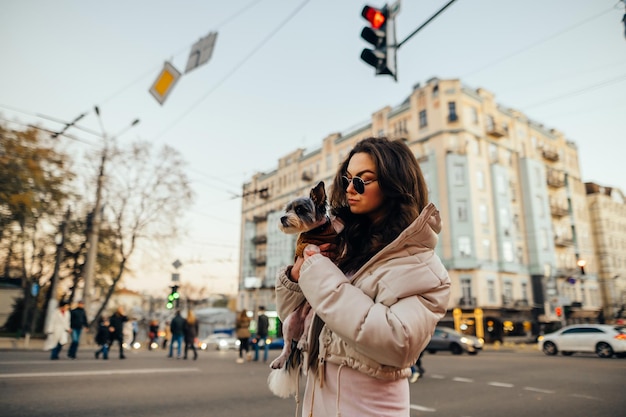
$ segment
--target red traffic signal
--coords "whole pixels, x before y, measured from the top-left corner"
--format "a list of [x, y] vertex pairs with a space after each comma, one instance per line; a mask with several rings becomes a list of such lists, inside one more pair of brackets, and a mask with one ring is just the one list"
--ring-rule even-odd
[[362, 12], [362, 16], [371, 24], [372, 28], [377, 29], [381, 28], [384, 24], [386, 20], [386, 16], [381, 10], [374, 8], [370, 6], [364, 6]]
[[561, 317], [562, 315], [562, 308], [560, 307], [556, 307], [555, 309], [555, 313], [557, 317]]

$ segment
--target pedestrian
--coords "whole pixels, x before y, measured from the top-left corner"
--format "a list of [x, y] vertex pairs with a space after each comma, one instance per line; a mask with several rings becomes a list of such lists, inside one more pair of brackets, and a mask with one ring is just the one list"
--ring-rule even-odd
[[134, 346], [135, 342], [136, 342], [136, 338], [139, 328], [138, 323], [136, 319], [134, 319], [131, 321], [132, 331], [132, 339], [130, 345], [131, 347]]
[[173, 348], [175, 341], [177, 344], [177, 359], [181, 359], [181, 353], [184, 336], [184, 331], [185, 319], [181, 315], [180, 310], [177, 310], [175, 316], [172, 320], [170, 326], [171, 334], [171, 338], [168, 358], [173, 357]]
[[71, 342], [68, 353], [68, 357], [75, 360], [80, 340], [81, 335], [83, 328], [87, 331], [89, 331], [89, 326], [86, 313], [84, 307], [84, 300], [80, 300], [75, 308], [70, 311], [71, 338]]
[[128, 317], [124, 315], [124, 311], [121, 306], [116, 309], [116, 311], [109, 320], [110, 321], [111, 339], [111, 349], [114, 343], [118, 341], [119, 347], [119, 359], [126, 359], [124, 352], [124, 331], [124, 324], [128, 321]]
[[51, 351], [50, 360], [59, 360], [59, 355], [62, 349], [63, 345], [67, 344], [71, 333], [70, 319], [69, 304], [64, 301], [60, 301], [58, 308], [54, 310], [48, 320], [45, 331], [46, 335], [46, 339], [44, 343], [44, 350]]
[[148, 332], [149, 339], [149, 343], [148, 347], [150, 351], [154, 348], [158, 348], [158, 344], [159, 324], [158, 320], [154, 319], [150, 321], [149, 328], [149, 334]]
[[165, 322], [165, 324], [163, 332], [164, 336], [163, 337], [162, 349], [164, 350], [168, 347], [168, 343], [171, 339], [172, 335], [170, 327], [170, 322], [169, 320]]
[[96, 344], [100, 346], [100, 349], [95, 352], [95, 358], [99, 359], [100, 354], [102, 354], [104, 360], [108, 360], [108, 353], [111, 340], [110, 322], [106, 316], [101, 316], [98, 325], [96, 332], [95, 340]]
[[[408, 377], [412, 374], [410, 369], [426, 346], [438, 322], [446, 312], [450, 293], [450, 281], [447, 271], [434, 251], [441, 228], [441, 219], [435, 206], [428, 202], [428, 188], [415, 157], [404, 141], [381, 138], [367, 138], [357, 143], [341, 164], [333, 180], [330, 198], [330, 214], [344, 225], [336, 245], [307, 246], [302, 257], [296, 258], [293, 265], [279, 271], [276, 284], [277, 307], [280, 319], [284, 319], [307, 299], [315, 313], [304, 357], [307, 376], [302, 415], [387, 416], [407, 416], [411, 413]], [[326, 256], [336, 254], [335, 264]]]
[[189, 349], [193, 350], [194, 356], [193, 360], [196, 360], [198, 355], [196, 349], [196, 340], [198, 332], [198, 323], [196, 318], [193, 312], [189, 309], [186, 320], [184, 324], [184, 343], [185, 341], [184, 355], [185, 361], [188, 357], [188, 351]]
[[254, 362], [259, 360], [259, 352], [260, 348], [264, 348], [263, 362], [267, 362], [269, 350], [269, 344], [268, 346], [267, 341], [269, 326], [269, 321], [267, 316], [265, 313], [265, 307], [260, 305], [257, 320], [257, 325]]
[[411, 371], [412, 373], [409, 379], [409, 382], [414, 383], [426, 372], [424, 368], [422, 366], [422, 357], [424, 352], [422, 351], [419, 356], [416, 362], [412, 367], [411, 365]]
[[[236, 320], [236, 335], [240, 342], [239, 351], [239, 358], [237, 359], [237, 363], [243, 363], [248, 357], [249, 353], [249, 341], [251, 334], [249, 328], [251, 320], [248, 316], [246, 309], [241, 310]], [[245, 351], [246, 356], [244, 359], [244, 352]]]

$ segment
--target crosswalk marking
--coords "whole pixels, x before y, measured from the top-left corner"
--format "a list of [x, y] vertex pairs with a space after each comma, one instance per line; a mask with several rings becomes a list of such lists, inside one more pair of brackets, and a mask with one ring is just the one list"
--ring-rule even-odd
[[435, 412], [436, 410], [436, 409], [425, 407], [413, 404], [411, 404], [410, 407], [410, 409], [427, 412]]
[[0, 378], [19, 378], [42, 377], [56, 377], [79, 376], [111, 375], [145, 374], [158, 373], [196, 372], [200, 370], [197, 368], [178, 368], [174, 369], [156, 368], [151, 369], [138, 369], [116, 370], [79, 371], [55, 372], [44, 372], [20, 373], [0, 374]]
[[488, 385], [497, 387], [501, 387], [510, 388], [514, 387], [514, 385], [509, 383], [495, 382], [489, 382]]

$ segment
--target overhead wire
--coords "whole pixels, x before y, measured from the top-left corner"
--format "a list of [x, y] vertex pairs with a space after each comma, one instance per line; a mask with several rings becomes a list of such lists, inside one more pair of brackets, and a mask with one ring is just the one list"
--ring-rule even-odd
[[238, 70], [242, 68], [245, 63], [261, 50], [263, 46], [285, 26], [310, 0], [304, 0], [279, 25], [256, 45], [249, 54], [244, 57], [236, 66], [217, 82], [217, 83], [195, 102], [167, 127], [162, 131], [156, 135], [155, 139], [159, 139], [168, 131], [179, 123], [186, 117], [211, 94], [227, 80], [235, 74]]
[[532, 43], [514, 52], [487, 64], [477, 69], [463, 75], [461, 78], [466, 78], [479, 72], [481, 72], [493, 66], [509, 59], [519, 54], [542, 44], [550, 40], [574, 29], [598, 18], [614, 10], [614, 6], [595, 15], [580, 21], [547, 37]]

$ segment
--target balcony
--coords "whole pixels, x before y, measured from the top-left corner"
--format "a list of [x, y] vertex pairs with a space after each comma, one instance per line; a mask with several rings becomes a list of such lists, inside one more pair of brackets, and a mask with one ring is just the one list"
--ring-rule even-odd
[[257, 235], [259, 236], [255, 236], [252, 240], [252, 243], [256, 245], [261, 244], [267, 243], [267, 235]]
[[259, 223], [266, 222], [267, 220], [267, 215], [254, 215], [252, 220], [253, 220], [254, 223]]
[[569, 210], [568, 207], [558, 203], [550, 202], [550, 206], [551, 214], [556, 217], [563, 217], [569, 214]]
[[257, 256], [252, 256], [251, 258], [251, 262], [257, 266], [261, 266], [265, 265], [267, 261], [267, 257], [264, 255], [261, 255]]
[[559, 160], [559, 155], [557, 151], [544, 149], [542, 152], [542, 155], [544, 159], [555, 162]]
[[514, 306], [514, 302], [513, 298], [505, 295], [502, 295], [502, 306], [505, 307], [510, 307]]
[[555, 236], [555, 237], [554, 241], [556, 246], [561, 247], [570, 247], [574, 245], [574, 243], [573, 238], [569, 237], [561, 236]]
[[458, 306], [460, 308], [475, 308], [477, 305], [476, 298], [474, 297], [462, 297], [459, 299]]
[[558, 172], [554, 171], [549, 171], [547, 177], [547, 183], [550, 187], [557, 188], [563, 187], [565, 184], [565, 177], [563, 173]]
[[488, 135], [496, 138], [500, 138], [506, 136], [506, 132], [504, 128], [500, 127], [493, 125], [495, 126], [488, 127], [486, 132], [487, 134]]
[[459, 120], [458, 115], [455, 113], [450, 113], [448, 116], [448, 122], [451, 123], [455, 122]]

